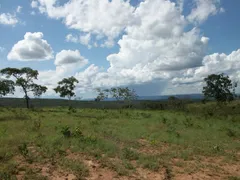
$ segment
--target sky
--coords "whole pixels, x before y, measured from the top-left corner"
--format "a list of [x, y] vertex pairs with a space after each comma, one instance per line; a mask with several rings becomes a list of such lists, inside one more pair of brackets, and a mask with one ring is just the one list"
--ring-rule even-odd
[[[39, 76], [37, 83], [47, 86], [48, 90], [44, 97], [57, 97], [53, 89], [62, 78], [73, 76], [79, 80], [76, 90], [77, 97], [90, 98], [96, 96], [95, 88], [127, 87], [134, 88], [140, 96], [183, 94], [201, 93], [204, 84], [203, 79], [213, 73], [225, 73], [234, 81], [240, 81], [240, 24], [239, 20], [240, 14], [240, 0], [234, 0], [110, 0], [23, 0], [19, 1], [13, 0], [0, 0], [0, 69], [7, 67], [30, 67], [39, 71]], [[16, 91], [15, 96], [23, 97], [22, 92]]]

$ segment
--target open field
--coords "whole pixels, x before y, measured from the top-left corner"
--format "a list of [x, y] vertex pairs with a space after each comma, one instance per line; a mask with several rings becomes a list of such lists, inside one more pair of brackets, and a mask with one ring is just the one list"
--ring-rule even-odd
[[198, 104], [192, 104], [183, 111], [161, 111], [125, 109], [112, 110], [108, 109], [75, 109], [71, 111], [63, 107], [36, 109], [31, 110], [16, 108], [0, 108], [0, 179], [27, 179], [31, 180], [46, 179], [87, 179], [91, 180], [132, 179], [163, 179], [167, 180], [174, 179], [224, 179], [235, 180], [240, 178], [240, 106], [239, 102], [230, 106], [216, 107], [213, 103], [204, 105]]

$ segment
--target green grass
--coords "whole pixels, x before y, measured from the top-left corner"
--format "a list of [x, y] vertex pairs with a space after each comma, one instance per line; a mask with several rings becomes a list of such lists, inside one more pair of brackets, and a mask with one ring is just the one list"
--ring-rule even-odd
[[[218, 157], [224, 157], [228, 163], [233, 164], [238, 161], [240, 148], [240, 114], [235, 113], [227, 115], [206, 115], [202, 110], [206, 106], [199, 104], [194, 104], [188, 108], [194, 112], [174, 111], [128, 110], [77, 109], [75, 113], [69, 113], [68, 109], [63, 107], [38, 109], [32, 110], [22, 109], [0, 108], [0, 178], [9, 176], [16, 176], [19, 162], [13, 159], [19, 155], [29, 164], [50, 162], [55, 167], [61, 167], [73, 173], [78, 177], [85, 177], [89, 175], [88, 168], [82, 162], [78, 162], [66, 159], [68, 150], [73, 153], [81, 153], [98, 161], [114, 171], [119, 175], [127, 175], [139, 167], [148, 169], [151, 171], [158, 171], [166, 167], [171, 167], [172, 164], [171, 159], [181, 159], [184, 161], [189, 161], [194, 160], [199, 157], [212, 157], [218, 159]], [[174, 173], [168, 169], [167, 175], [172, 177]], [[198, 107], [200, 113], [194, 113]], [[117, 161], [109, 161], [112, 159], [117, 159]], [[44, 178], [39, 174], [39, 179]], [[140, 140], [145, 140], [142, 144]], [[32, 176], [30, 172], [29, 179]]]

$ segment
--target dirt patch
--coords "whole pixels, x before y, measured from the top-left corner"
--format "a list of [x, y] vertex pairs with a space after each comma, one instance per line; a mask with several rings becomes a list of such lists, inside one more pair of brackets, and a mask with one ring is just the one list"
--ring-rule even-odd
[[169, 146], [167, 144], [163, 143], [159, 145], [160, 144], [156, 145], [152, 145], [148, 140], [144, 139], [139, 139], [138, 142], [140, 145], [140, 146], [136, 151], [140, 153], [147, 154], [155, 155], [163, 153], [168, 151], [169, 150]]
[[75, 175], [68, 172], [59, 168], [60, 167], [56, 167], [49, 163], [40, 163], [36, 162], [32, 163], [27, 162], [23, 157], [18, 156], [13, 159], [18, 163], [17, 170], [18, 168], [18, 172], [16, 176], [18, 180], [23, 180], [26, 175], [34, 175], [34, 177], [38, 176], [45, 177], [52, 180], [72, 180], [76, 179], [76, 177]]
[[[209, 158], [203, 157], [199, 159], [201, 160], [196, 160], [186, 161], [179, 159], [173, 159], [172, 162], [172, 170], [174, 175], [174, 179], [185, 180], [200, 179], [204, 179], [208, 180], [213, 179], [219, 180], [217, 179], [228, 179], [228, 177], [233, 176], [240, 177], [240, 165], [236, 164], [229, 164], [224, 162], [224, 158], [223, 157]], [[180, 167], [175, 165], [181, 163], [183, 165]]]
[[[184, 161], [183, 159], [179, 159], [175, 158], [168, 162], [169, 166], [160, 165], [159, 171], [152, 171], [138, 166], [135, 160], [131, 162], [134, 169], [129, 171], [130, 173], [120, 176], [118, 172], [108, 164], [105, 163], [121, 164], [123, 162], [119, 159], [115, 158], [106, 158], [106, 162], [94, 158], [83, 153], [74, 153], [69, 150], [67, 150], [65, 158], [67, 158], [76, 161], [82, 161], [89, 171], [89, 175], [84, 179], [89, 180], [115, 180], [119, 179], [124, 180], [149, 180], [147, 179], [156, 180], [164, 180], [175, 179], [180, 180], [209, 179], [226, 179], [231, 176], [240, 177], [240, 166], [236, 163], [227, 163], [224, 161], [224, 157], [213, 157], [209, 158], [203, 157], [199, 157], [192, 160]], [[13, 159], [18, 163], [17, 170], [18, 168], [17, 179], [19, 180], [23, 180], [25, 175], [33, 174], [41, 176], [46, 177], [51, 180], [73, 180], [77, 179], [74, 174], [61, 168], [55, 164], [52, 164], [50, 160], [44, 160], [40, 162], [35, 162], [30, 163], [22, 156], [18, 156]], [[148, 141], [141, 139], [142, 148], [139, 150], [146, 153], [158, 152], [159, 154], [159, 149], [154, 149], [155, 147], [151, 146]], [[37, 154], [34, 148], [30, 147], [32, 153]], [[169, 147], [164, 145], [163, 149], [167, 149]], [[161, 154], [162, 150], [161, 148], [160, 152]]]

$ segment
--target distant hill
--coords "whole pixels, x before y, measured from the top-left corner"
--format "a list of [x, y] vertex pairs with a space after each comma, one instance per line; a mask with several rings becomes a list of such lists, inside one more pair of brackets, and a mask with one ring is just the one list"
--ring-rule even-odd
[[[162, 100], [162, 101], [166, 100], [171, 96], [178, 97], [176, 98], [183, 99], [199, 100], [203, 99], [204, 96], [201, 94], [181, 94], [179, 95], [167, 95], [151, 96], [140, 96], [139, 95], [138, 100], [148, 100], [155, 101]], [[117, 100], [113, 98], [109, 98], [104, 101], [113, 101]], [[95, 99], [85, 99], [83, 100], [87, 100], [91, 101]]]
[[[70, 102], [67, 100], [61, 99], [57, 99], [51, 98], [53, 99], [48, 99], [44, 98], [38, 99], [33, 98], [30, 101], [31, 106], [38, 107], [48, 107], [65, 106], [69, 106], [70, 103], [71, 105], [72, 106], [82, 108], [100, 108], [104, 107], [113, 108], [120, 108], [125, 105], [124, 104], [128, 105], [127, 104], [126, 102], [115, 102], [115, 99], [111, 98], [108, 99], [103, 102], [95, 102], [93, 98], [92, 99], [74, 100]], [[25, 107], [25, 100], [22, 98], [0, 98], [0, 108], [1, 106], [14, 107]], [[166, 95], [162, 96], [140, 96], [137, 101], [134, 101], [134, 106], [141, 108], [143, 105], [144, 101], [166, 101], [171, 95]], [[176, 97], [180, 99], [190, 99], [194, 101], [198, 101], [202, 99], [204, 97], [200, 94], [188, 94], [184, 95], [173, 95]]]

